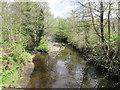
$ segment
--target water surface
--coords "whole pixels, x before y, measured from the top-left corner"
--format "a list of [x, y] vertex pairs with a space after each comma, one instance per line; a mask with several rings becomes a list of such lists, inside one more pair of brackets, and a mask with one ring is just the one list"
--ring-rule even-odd
[[33, 58], [33, 62], [35, 66], [34, 70], [30, 77], [31, 79], [27, 87], [28, 88], [85, 88], [102, 87], [114, 87], [114, 82], [106, 80], [102, 76], [98, 75], [96, 69], [91, 66], [86, 65], [86, 63], [82, 56], [76, 50], [71, 47], [67, 45], [65, 45], [65, 49], [61, 51], [60, 52], [56, 57], [51, 57], [46, 53], [40, 54], [42, 55], [37, 55]]

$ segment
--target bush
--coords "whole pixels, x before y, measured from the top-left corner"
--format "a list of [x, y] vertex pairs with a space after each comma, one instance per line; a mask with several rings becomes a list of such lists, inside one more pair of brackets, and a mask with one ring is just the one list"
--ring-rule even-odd
[[24, 65], [26, 61], [32, 61], [32, 59], [29, 53], [26, 52], [23, 45], [22, 44], [18, 44], [14, 43], [14, 44], [7, 43], [3, 43], [2, 50], [0, 47], [0, 52], [1, 54], [0, 59], [0, 63], [2, 63], [2, 65], [0, 73], [1, 74], [0, 79], [1, 83], [0, 81], [0, 88], [10, 87], [8, 86], [13, 84], [12, 80], [13, 81], [15, 82], [17, 79], [11, 78], [12, 75], [14, 78], [13, 74], [16, 74], [16, 76], [19, 76], [18, 73], [14, 73], [17, 71], [23, 66], [23, 63]]
[[27, 60], [31, 62], [32, 62], [32, 59], [30, 54], [26, 52], [23, 52], [21, 60], [22, 59], [23, 60]]
[[34, 48], [36, 49], [35, 50], [44, 52], [48, 52], [49, 50], [48, 45], [48, 41], [43, 39], [42, 39], [39, 46]]
[[63, 40], [67, 40], [67, 35], [66, 35], [64, 30], [60, 30], [56, 32], [55, 37], [58, 39]]

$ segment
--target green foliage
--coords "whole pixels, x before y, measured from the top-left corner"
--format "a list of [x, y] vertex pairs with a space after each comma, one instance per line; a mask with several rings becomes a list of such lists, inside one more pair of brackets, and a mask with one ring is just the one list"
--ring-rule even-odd
[[[11, 74], [15, 73], [15, 71], [22, 65], [17, 65], [12, 68], [8, 70], [5, 70], [0, 77], [0, 82], [1, 80], [0, 84], [0, 88], [4, 88], [8, 87], [8, 84], [6, 83], [8, 79], [9, 79]], [[11, 84], [10, 82], [9, 84]]]
[[14, 65], [14, 67], [10, 68], [12, 69], [6, 70], [4, 71], [0, 77], [0, 88], [5, 88], [11, 86], [15, 87], [19, 87], [20, 86], [16, 86], [16, 82], [20, 82], [19, 81], [22, 76], [22, 75], [19, 71], [19, 70], [22, 66], [22, 64], [18, 65], [16, 65], [18, 64]]
[[[40, 3], [34, 2], [13, 2], [8, 5], [8, 4], [3, 2], [1, 6], [2, 10], [1, 18], [2, 20], [1, 26], [2, 30], [0, 32], [0, 63], [2, 63], [2, 65], [0, 65], [1, 70], [0, 73], [1, 74], [0, 78], [2, 82], [2, 85], [0, 81], [0, 87], [9, 87], [9, 83], [12, 83], [13, 78], [10, 77], [15, 71], [20, 68], [20, 66], [24, 65], [26, 61], [28, 61], [32, 62], [32, 59], [30, 54], [25, 51], [26, 47], [32, 47], [32, 50], [35, 46], [39, 46], [37, 49], [38, 50], [44, 51], [48, 51], [48, 43], [46, 40], [45, 42], [41, 41], [40, 45], [39, 44], [40, 41], [42, 36], [44, 35], [45, 25], [46, 14], [48, 14], [48, 10], [47, 3], [43, 2], [38, 2]], [[8, 84], [7, 81], [8, 80], [9, 80], [9, 78], [11, 78], [9, 82]]]
[[58, 30], [55, 35], [56, 38], [62, 40], [66, 40], [67, 38], [66, 34], [65, 36], [65, 31], [63, 30]]
[[[119, 72], [120, 65], [120, 61], [119, 56], [117, 52], [118, 48], [119, 45], [117, 44], [120, 40], [120, 38], [118, 34], [119, 33], [115, 31], [116, 26], [112, 27], [112, 23], [116, 24], [116, 18], [111, 18], [115, 20], [109, 20], [111, 21], [110, 32], [110, 36], [108, 33], [108, 27], [109, 26], [105, 25], [103, 31], [104, 29], [103, 37], [104, 35], [105, 43], [101, 42], [101, 32], [98, 30], [100, 29], [99, 25], [97, 25], [99, 22], [99, 20], [94, 18], [95, 19], [94, 21], [95, 25], [96, 23], [95, 28], [91, 21], [88, 21], [88, 18], [84, 17], [86, 19], [84, 20], [79, 17], [80, 16], [78, 15], [83, 15], [82, 11], [81, 13], [77, 12], [80, 14], [75, 14], [67, 19], [68, 20], [64, 20], [62, 19], [57, 22], [58, 24], [58, 29], [57, 29], [55, 34], [56, 38], [63, 40], [66, 40], [67, 42], [75, 47], [81, 51], [86, 54], [91, 58], [94, 58], [95, 60], [95, 66], [101, 66], [108, 70], [109, 75], [110, 74], [119, 75], [120, 71]], [[88, 13], [89, 14], [88, 12], [84, 14], [84, 15]], [[107, 17], [106, 20], [107, 22]], [[77, 15], [78, 17], [76, 17]], [[89, 52], [90, 50], [90, 54]]]
[[3, 88], [3, 87], [7, 87], [9, 86], [7, 85], [12, 83], [7, 83], [8, 80], [13, 73], [15, 73], [15, 71], [21, 67], [26, 61], [32, 61], [32, 59], [30, 55], [30, 54], [25, 51], [24, 46], [23, 46], [20, 44], [14, 44], [16, 43], [12, 44], [8, 43], [3, 43], [2, 45], [4, 50], [4, 54], [1, 56], [0, 57], [0, 62], [2, 62], [3, 67], [2, 68], [2, 72], [0, 72], [1, 74], [0, 79], [2, 82], [0, 83], [2, 83], [0, 87]]
[[32, 62], [32, 59], [30, 54], [26, 52], [23, 52], [22, 54], [22, 58], [23, 60], [27, 60], [31, 62]]
[[61, 19], [58, 23], [58, 29], [55, 34], [55, 37], [58, 39], [63, 40], [67, 40], [67, 35], [68, 35], [66, 31], [67, 25], [66, 21]]
[[42, 39], [38, 47], [35, 47], [35, 50], [39, 51], [48, 52], [49, 50], [48, 45], [48, 41], [43, 39]]
[[27, 61], [31, 61], [32, 60], [30, 54], [25, 51], [24, 46], [23, 46], [20, 44], [13, 44], [13, 45], [6, 43], [4, 43], [4, 51], [6, 54], [2, 57], [4, 57], [3, 60], [6, 60], [10, 62], [15, 62], [19, 64], [21, 63], [25, 63]]
[[[45, 20], [44, 22], [45, 18], [45, 14], [42, 3], [30, 2], [24, 2], [20, 3], [16, 2], [18, 3], [13, 3], [13, 7], [12, 9], [16, 11], [19, 11], [18, 15], [19, 14], [23, 14], [20, 16], [22, 19], [21, 26], [23, 31], [24, 29], [25, 33], [23, 34], [28, 34], [26, 35], [30, 36], [31, 40], [32, 41], [34, 46], [37, 46], [38, 45], [40, 41], [42, 36], [43, 36], [45, 29]], [[16, 7], [16, 4], [18, 8], [14, 8], [15, 5]], [[41, 7], [38, 7], [39, 4]], [[21, 10], [18, 9], [21, 8]]]
[[110, 38], [109, 40], [109, 36], [106, 34], [105, 33], [104, 37], [108, 43], [110, 41], [111, 43], [115, 43], [119, 41], [120, 41], [120, 37], [118, 36], [110, 36]]

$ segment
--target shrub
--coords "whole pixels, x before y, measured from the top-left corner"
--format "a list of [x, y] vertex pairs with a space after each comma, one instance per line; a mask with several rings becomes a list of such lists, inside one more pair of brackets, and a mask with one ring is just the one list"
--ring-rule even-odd
[[[1, 55], [0, 58], [0, 63], [2, 63], [2, 65], [0, 73], [1, 74], [0, 77], [0, 82], [1, 80], [0, 84], [0, 88], [10, 87], [8, 86], [10, 85], [14, 82], [11, 81], [16, 81], [16, 79], [12, 78], [10, 79], [12, 80], [9, 80], [10, 76], [13, 76], [11, 75], [16, 74], [16, 76], [20, 76], [16, 73], [15, 73], [17, 70], [21, 68], [21, 65], [22, 67], [24, 63], [28, 60], [28, 61], [32, 61], [32, 59], [29, 53], [26, 52], [23, 45], [21, 44], [15, 44], [17, 43], [13, 44], [6, 43], [2, 44], [4, 45], [2, 49], [0, 48]], [[3, 51], [4, 49], [4, 53]]]
[[58, 39], [63, 40], [67, 40], [67, 36], [64, 31], [65, 30], [60, 30], [56, 32], [55, 37]]
[[48, 45], [48, 41], [43, 39], [40, 41], [40, 43], [38, 47], [35, 47], [35, 50], [44, 52], [48, 52], [49, 50]]

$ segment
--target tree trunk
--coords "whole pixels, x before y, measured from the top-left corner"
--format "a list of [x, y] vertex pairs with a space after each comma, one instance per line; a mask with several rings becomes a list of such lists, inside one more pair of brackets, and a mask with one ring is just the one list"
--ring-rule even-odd
[[103, 18], [104, 14], [103, 5], [103, 0], [101, 0], [100, 5], [100, 24], [101, 36], [101, 40], [103, 44], [105, 40], [104, 39], [104, 30], [103, 26], [104, 28], [103, 23]]
[[[97, 30], [95, 25], [93, 13], [91, 8], [89, 8], [90, 10], [92, 20], [92, 24], [95, 31], [99, 38], [100, 37], [101, 37], [98, 31]], [[89, 7], [91, 7], [91, 4], [89, 0]]]
[[111, 2], [109, 2], [109, 6], [108, 17], [108, 39], [110, 43], [110, 28], [111, 30], [110, 25], [110, 16], [111, 10], [110, 12], [111, 8]]
[[83, 18], [82, 16], [84, 29], [85, 41], [87, 46], [89, 44], [88, 37], [88, 33], [89, 27], [88, 29], [87, 21], [85, 19], [85, 14], [83, 10]]
[[110, 46], [110, 32], [111, 28], [110, 24], [111, 26], [110, 20], [111, 8], [111, 2], [109, 1], [108, 14], [108, 50], [107, 55], [110, 56], [110, 49], [111, 51]]
[[[118, 3], [118, 36], [120, 39], [120, 0]], [[120, 53], [120, 40], [118, 40], [118, 53]]]

